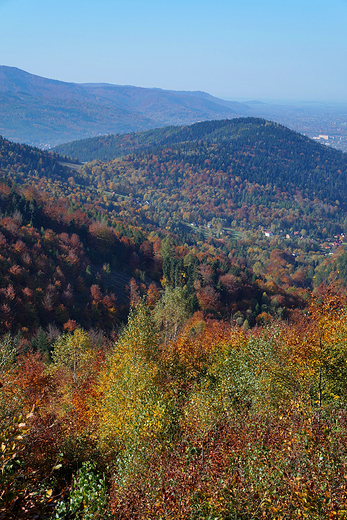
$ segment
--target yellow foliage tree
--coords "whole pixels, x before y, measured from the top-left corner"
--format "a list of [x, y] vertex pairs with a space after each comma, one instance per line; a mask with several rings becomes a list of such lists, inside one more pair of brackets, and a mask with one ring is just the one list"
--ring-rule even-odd
[[164, 428], [166, 407], [163, 398], [160, 394], [158, 384], [158, 367], [156, 361], [158, 349], [157, 337], [146, 306], [142, 302], [130, 311], [128, 322], [105, 369], [100, 375], [96, 407], [99, 419], [98, 439], [102, 449], [109, 454], [118, 454], [118, 472], [119, 482], [124, 484], [139, 471], [149, 452], [153, 442]]
[[312, 301], [309, 310], [309, 321], [306, 334], [302, 341], [302, 358], [298, 361], [306, 366], [310, 393], [312, 403], [320, 408], [339, 399], [345, 402], [347, 398], [347, 313], [346, 302], [340, 293], [336, 293], [333, 288], [326, 289]]
[[80, 373], [88, 364], [90, 358], [92, 345], [88, 333], [81, 329], [76, 329], [73, 334], [65, 334], [59, 337], [59, 338], [54, 345], [54, 349], [52, 354], [53, 364], [51, 371], [53, 373], [59, 370], [63, 369], [69, 372], [72, 376], [74, 382], [76, 382]]
[[89, 443], [94, 442], [93, 437], [94, 423], [93, 398], [95, 390], [95, 381], [100, 368], [100, 353], [93, 346], [87, 332], [81, 329], [77, 329], [72, 333], [64, 334], [56, 341], [52, 355], [53, 362], [47, 371], [51, 377], [55, 397], [51, 404], [52, 411], [55, 413], [62, 425], [62, 431], [67, 444], [76, 446], [76, 457], [82, 456], [83, 450], [88, 450]]

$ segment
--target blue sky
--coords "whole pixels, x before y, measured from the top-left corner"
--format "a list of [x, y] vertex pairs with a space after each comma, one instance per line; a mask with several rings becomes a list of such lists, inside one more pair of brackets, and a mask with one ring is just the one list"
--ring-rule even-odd
[[0, 64], [17, 67], [37, 75], [72, 82], [102, 82], [179, 90], [202, 90], [226, 99], [298, 100], [347, 102], [347, 0], [279, 0], [212, 0], [177, 0], [173, 1], [159, 0], [58, 0], [0, 0]]

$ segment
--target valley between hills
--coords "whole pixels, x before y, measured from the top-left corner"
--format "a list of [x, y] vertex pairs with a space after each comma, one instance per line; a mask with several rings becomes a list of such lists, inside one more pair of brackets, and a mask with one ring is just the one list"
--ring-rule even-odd
[[[345, 518], [346, 478], [347, 331], [346, 327], [347, 155], [265, 118], [234, 117], [148, 128], [106, 135], [66, 143], [47, 151], [0, 137], [0, 431], [2, 447], [0, 518], [164, 518], [177, 519]], [[97, 99], [101, 87], [88, 86], [88, 95]], [[64, 91], [54, 82], [58, 103]]]

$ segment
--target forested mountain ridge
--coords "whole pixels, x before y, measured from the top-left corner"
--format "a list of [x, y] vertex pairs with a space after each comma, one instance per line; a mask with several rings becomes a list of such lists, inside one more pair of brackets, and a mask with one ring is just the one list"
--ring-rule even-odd
[[[203, 122], [186, 127], [172, 127], [127, 135], [107, 136], [61, 145], [55, 149], [60, 153], [77, 157], [83, 161], [96, 159], [113, 158], [143, 151], [141, 158], [147, 153], [157, 154], [161, 164], [171, 160], [177, 163], [182, 160], [193, 167], [201, 169], [204, 164], [208, 163], [212, 170], [229, 174], [262, 186], [269, 185], [291, 193], [300, 190], [303, 196], [311, 199], [318, 198], [323, 201], [344, 203], [347, 186], [347, 156], [341, 152], [324, 146], [281, 125], [257, 118], [240, 118], [232, 120]], [[173, 150], [165, 150], [170, 146]]]
[[268, 134], [263, 136], [264, 139], [269, 138], [272, 133], [272, 138], [276, 137], [288, 140], [296, 138], [296, 145], [310, 142], [317, 149], [322, 149], [318, 143], [277, 123], [260, 118], [248, 117], [239, 117], [231, 120], [204, 121], [187, 126], [173, 126], [153, 129], [146, 131], [127, 134], [108, 135], [70, 142], [53, 147], [53, 151], [76, 158], [85, 162], [93, 160], [110, 160], [114, 158], [147, 149], [189, 142], [218, 142], [226, 140], [236, 140], [242, 145], [249, 144], [250, 140], [256, 141], [259, 137], [259, 132], [269, 125]]
[[[110, 193], [130, 196], [141, 201], [146, 200], [152, 204], [145, 212], [158, 215], [163, 210], [181, 220], [195, 221], [205, 225], [215, 217], [224, 220], [223, 227], [240, 226], [243, 219], [251, 227], [276, 225], [278, 229], [289, 230], [296, 218], [298, 226], [300, 221], [314, 222], [316, 215], [341, 225], [334, 233], [341, 232], [346, 210], [345, 197], [347, 190], [347, 158], [342, 152], [325, 147], [280, 125], [258, 119], [249, 118], [201, 123], [168, 134], [168, 139], [172, 144], [153, 146], [153, 133], [139, 136], [144, 139], [144, 150], [106, 162], [95, 161], [85, 165], [80, 171], [85, 183], [94, 184]], [[166, 140], [159, 129], [160, 140]], [[182, 218], [182, 214], [188, 212], [191, 216]], [[180, 131], [186, 141], [180, 141]], [[297, 208], [296, 217], [291, 213]], [[134, 141], [135, 137], [131, 135], [129, 139]], [[126, 136], [121, 138], [122, 142], [126, 141]], [[148, 141], [151, 145], [146, 149]]]
[[229, 139], [239, 139], [252, 128], [252, 122], [253, 124], [258, 120], [255, 118], [238, 118], [233, 121], [228, 120], [199, 122], [189, 126], [173, 126], [153, 129], [148, 131], [126, 134], [108, 135], [71, 142], [56, 146], [53, 151], [75, 157], [84, 162], [95, 160], [110, 160], [114, 158], [147, 149], [188, 142], [193, 142], [201, 140], [208, 141], [215, 141]]

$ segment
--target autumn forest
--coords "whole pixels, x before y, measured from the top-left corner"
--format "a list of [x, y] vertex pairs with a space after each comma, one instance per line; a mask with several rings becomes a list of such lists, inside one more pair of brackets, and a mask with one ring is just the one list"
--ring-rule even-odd
[[347, 518], [347, 249], [347, 156], [273, 122], [254, 118], [239, 118], [128, 134], [104, 136], [62, 145], [48, 152], [0, 138], [0, 519], [112, 519], [219, 520]]

